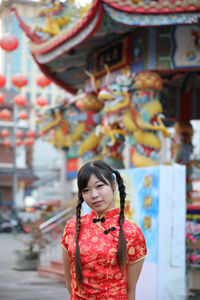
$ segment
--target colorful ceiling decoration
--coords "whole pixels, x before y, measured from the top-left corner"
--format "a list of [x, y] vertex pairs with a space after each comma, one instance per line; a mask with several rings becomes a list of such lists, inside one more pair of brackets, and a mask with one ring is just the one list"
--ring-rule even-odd
[[127, 13], [127, 12], [123, 10], [121, 11], [107, 5], [103, 5], [106, 11], [112, 19], [123, 24], [134, 26], [159, 26], [164, 25], [183, 24], [187, 24], [198, 23], [198, 21], [200, 17], [200, 13], [198, 13], [194, 14], [194, 11], [184, 12], [180, 12], [178, 7], [176, 12], [166, 14], [167, 10], [164, 10], [160, 15], [158, 9], [154, 7], [154, 9], [150, 10], [151, 14], [146, 12], [145, 10], [145, 14], [137, 13]]
[[[94, 0], [84, 6], [77, 6], [76, 1], [71, 0], [64, 3], [58, 0], [56, 1], [44, 1], [40, 3], [40, 9], [38, 15], [40, 27], [36, 23], [33, 29], [25, 23], [18, 13], [15, 8], [11, 8], [19, 21], [19, 25], [26, 34], [30, 40], [30, 49], [33, 57], [43, 73], [61, 87], [71, 93], [76, 94], [80, 88], [84, 88], [87, 77], [85, 70], [91, 71], [89, 61], [91, 56], [97, 49], [101, 49], [129, 34], [133, 34], [139, 27], [151, 26], [152, 27], [163, 25], [190, 24], [198, 24], [200, 17], [200, 0], [159, 0], [155, 1], [147, 0]], [[101, 76], [97, 73], [96, 77]]]

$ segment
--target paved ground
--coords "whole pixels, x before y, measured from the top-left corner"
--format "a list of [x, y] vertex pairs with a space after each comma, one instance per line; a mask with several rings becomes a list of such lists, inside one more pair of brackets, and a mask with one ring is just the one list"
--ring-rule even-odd
[[15, 237], [11, 233], [7, 234], [1, 233], [0, 236], [0, 300], [69, 300], [69, 295], [66, 288], [65, 289], [64, 283], [51, 279], [42, 278], [38, 276], [36, 271], [18, 271], [12, 269], [12, 255], [13, 251], [18, 249], [23, 248], [23, 243], [17, 241]]

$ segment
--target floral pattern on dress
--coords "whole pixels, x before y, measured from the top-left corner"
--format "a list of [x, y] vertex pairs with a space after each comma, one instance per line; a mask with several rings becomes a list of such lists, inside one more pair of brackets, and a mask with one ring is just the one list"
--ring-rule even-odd
[[[103, 215], [104, 222], [99, 221], [93, 222], [94, 219], [99, 219], [94, 210], [89, 214], [81, 217], [81, 223], [79, 237], [79, 242], [83, 280], [82, 284], [78, 285], [75, 279], [75, 232], [76, 218], [73, 218], [68, 221], [64, 230], [61, 243], [62, 247], [68, 252], [71, 268], [71, 300], [81, 299], [118, 300], [116, 299], [127, 300], [127, 278], [126, 269], [120, 269], [117, 264], [117, 248], [119, 233], [119, 227], [118, 222], [120, 209], [116, 208], [108, 211]], [[145, 257], [147, 252], [145, 240], [141, 230], [138, 226], [130, 222], [125, 219], [123, 226], [127, 243], [127, 264], [133, 263]], [[116, 227], [116, 230], [110, 231], [109, 228]], [[105, 230], [109, 230], [107, 234], [104, 233]]]

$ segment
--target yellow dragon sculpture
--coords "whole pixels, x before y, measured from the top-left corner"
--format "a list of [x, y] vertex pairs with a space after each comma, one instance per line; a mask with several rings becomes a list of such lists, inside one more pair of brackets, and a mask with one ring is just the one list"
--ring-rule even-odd
[[133, 106], [131, 107], [132, 115], [136, 124], [137, 128], [134, 132], [133, 136], [136, 143], [136, 150], [133, 155], [132, 160], [133, 164], [137, 167], [150, 166], [158, 164], [158, 159], [157, 155], [161, 147], [161, 143], [157, 133], [161, 131], [164, 137], [169, 137], [171, 133], [169, 133], [164, 125], [160, 116], [163, 111], [161, 103], [159, 100], [159, 92], [162, 88], [163, 83], [161, 77], [157, 73], [150, 71], [146, 71], [140, 73], [135, 76], [134, 81], [134, 91], [132, 97], [132, 102]]
[[91, 3], [87, 4], [79, 9], [75, 6], [75, 1], [73, 0], [68, 1], [67, 6], [64, 5], [64, 4], [57, 0], [58, 1], [52, 0], [48, 0], [50, 1], [40, 1], [38, 4], [38, 15], [45, 18], [45, 20], [42, 26], [37, 25], [34, 29], [35, 32], [39, 31], [40, 32], [45, 33], [52, 37], [58, 34], [62, 31], [63, 27], [65, 27], [70, 23], [74, 17], [76, 21], [80, 18], [88, 11], [91, 6]]
[[[81, 99], [76, 103], [76, 105], [80, 111], [78, 117], [78, 122], [74, 123], [74, 121], [69, 119], [70, 123], [70, 130], [67, 136], [68, 144], [69, 148], [72, 145], [77, 142], [81, 142], [79, 148], [79, 155], [86, 161], [90, 159], [94, 156], [98, 154], [97, 147], [103, 135], [101, 133], [98, 135], [95, 134], [95, 129], [97, 125], [101, 122], [101, 117], [99, 113], [103, 107], [103, 103], [97, 99], [96, 93], [88, 93]], [[90, 153], [87, 152], [90, 151]]]
[[86, 161], [96, 157], [100, 158], [117, 168], [123, 168], [123, 160], [122, 153], [125, 142], [125, 138], [129, 139], [130, 146], [134, 145], [136, 149], [133, 154], [131, 159], [135, 167], [153, 166], [158, 164], [158, 159], [157, 155], [161, 147], [161, 143], [158, 136], [158, 132], [162, 132], [164, 137], [168, 137], [169, 133], [164, 125], [160, 116], [162, 112], [162, 106], [159, 100], [159, 92], [162, 88], [162, 80], [159, 75], [154, 72], [146, 71], [136, 75], [129, 72], [125, 74], [120, 74], [116, 79], [116, 83], [108, 85], [95, 92], [88, 94], [79, 101], [75, 106], [80, 110], [71, 116], [69, 107], [66, 108], [65, 116], [62, 121], [60, 113], [55, 113], [55, 119], [48, 126], [48, 130], [54, 128], [55, 132], [54, 137], [54, 144], [57, 146], [70, 148], [76, 143], [79, 149], [79, 155]]
[[[69, 122], [63, 118], [63, 114], [61, 110], [60, 109], [56, 109], [54, 110], [50, 110], [46, 112], [41, 120], [36, 123], [41, 123], [40, 125], [41, 127], [41, 131], [40, 131], [42, 135], [47, 135], [47, 139], [49, 143], [50, 143], [60, 150], [64, 147], [68, 148], [68, 144], [66, 138], [67, 134], [69, 130]], [[44, 123], [48, 122], [47, 123], [47, 124]]]
[[[162, 113], [162, 106], [159, 100], [159, 92], [162, 87], [162, 80], [158, 74], [149, 71], [147, 72], [141, 72], [135, 76], [130, 73], [124, 74], [118, 77], [115, 84], [102, 88], [99, 93], [98, 98], [102, 101], [104, 101], [104, 110], [106, 122], [106, 126], [101, 124], [101, 132], [103, 132], [109, 136], [113, 145], [117, 142], [116, 136], [122, 135], [132, 137], [132, 141], [136, 146], [136, 150], [133, 155], [132, 160], [133, 164], [137, 167], [151, 166], [159, 164], [156, 156], [161, 147], [160, 141], [157, 134], [160, 130], [166, 138], [169, 134], [159, 115]], [[112, 126], [118, 124], [117, 132]], [[112, 156], [111, 151], [108, 155]], [[106, 152], [110, 152], [108, 148]]]

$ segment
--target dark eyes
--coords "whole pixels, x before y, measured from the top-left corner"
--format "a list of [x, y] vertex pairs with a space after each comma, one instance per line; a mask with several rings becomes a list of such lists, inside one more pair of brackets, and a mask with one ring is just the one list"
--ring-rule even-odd
[[104, 186], [104, 184], [99, 184], [98, 183], [97, 188], [100, 188]]
[[[105, 185], [102, 183], [100, 183], [96, 185], [96, 189], [100, 189]], [[88, 192], [89, 192], [89, 188], [88, 190], [87, 188], [83, 190], [82, 193], [84, 194]]]

